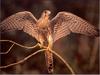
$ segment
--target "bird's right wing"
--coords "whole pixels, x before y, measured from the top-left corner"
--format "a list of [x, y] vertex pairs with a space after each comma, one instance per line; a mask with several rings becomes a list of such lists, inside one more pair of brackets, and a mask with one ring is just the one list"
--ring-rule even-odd
[[38, 35], [37, 37], [38, 33], [37, 35], [36, 25], [37, 21], [36, 18], [32, 15], [33, 14], [27, 11], [22, 11], [24, 12], [19, 12], [9, 17], [0, 23], [0, 32], [10, 31], [17, 30], [22, 30], [33, 37], [35, 37], [38, 41]]
[[98, 29], [94, 27], [94, 26], [90, 24], [86, 21], [79, 17], [71, 13], [67, 12], [60, 12], [51, 20], [50, 25], [53, 36], [53, 40], [54, 42], [63, 37], [69, 35], [72, 31], [74, 33], [78, 33], [83, 34], [89, 36], [98, 36], [99, 34], [99, 33]]

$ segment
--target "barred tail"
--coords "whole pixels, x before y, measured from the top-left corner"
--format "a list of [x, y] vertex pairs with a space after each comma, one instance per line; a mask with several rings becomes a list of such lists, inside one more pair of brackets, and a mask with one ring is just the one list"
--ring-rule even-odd
[[53, 72], [53, 54], [48, 50], [46, 50], [45, 53], [46, 64], [48, 71], [49, 74], [52, 74]]

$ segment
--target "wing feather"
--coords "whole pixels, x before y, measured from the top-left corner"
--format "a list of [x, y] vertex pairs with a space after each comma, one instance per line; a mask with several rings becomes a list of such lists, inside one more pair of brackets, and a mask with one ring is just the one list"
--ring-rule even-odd
[[22, 30], [33, 37], [35, 37], [38, 41], [38, 36], [36, 28], [37, 19], [36, 21], [36, 18], [32, 15], [33, 14], [27, 11], [23, 11], [25, 12], [19, 12], [9, 17], [0, 23], [0, 32], [10, 31], [17, 30]]
[[51, 29], [53, 34], [54, 42], [59, 39], [70, 34], [71, 32], [76, 33], [85, 34], [83, 35], [92, 36], [97, 36], [99, 34], [96, 28], [92, 25], [88, 23], [88, 22], [77, 16], [68, 12], [60, 12], [51, 20], [50, 25]]

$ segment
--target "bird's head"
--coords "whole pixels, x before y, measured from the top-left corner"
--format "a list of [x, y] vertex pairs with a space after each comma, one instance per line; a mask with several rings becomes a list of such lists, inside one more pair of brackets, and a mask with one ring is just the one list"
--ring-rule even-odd
[[42, 14], [42, 17], [49, 17], [49, 16], [51, 13], [52, 12], [48, 10], [44, 10]]

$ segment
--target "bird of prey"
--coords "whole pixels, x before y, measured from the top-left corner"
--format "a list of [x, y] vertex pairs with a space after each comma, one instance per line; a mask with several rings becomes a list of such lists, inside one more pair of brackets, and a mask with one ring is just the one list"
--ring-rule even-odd
[[[0, 31], [2, 32], [7, 31], [11, 30], [9, 31], [18, 30], [22, 30], [33, 37], [35, 37], [40, 43], [42, 45], [48, 48], [52, 48], [54, 42], [55, 42], [61, 38], [68, 35], [72, 32], [74, 33], [78, 33], [83, 34], [89, 36], [98, 36], [98, 32], [97, 28], [96, 28], [92, 25], [88, 23], [88, 22], [73, 14], [68, 12], [62, 11], [64, 12], [59, 12], [54, 18], [50, 20], [50, 17], [49, 19], [51, 12], [48, 10], [44, 10], [40, 18], [37, 20], [31, 12], [25, 11], [19, 12], [9, 17], [0, 23]], [[48, 73], [53, 73], [53, 56], [51, 52], [48, 49], [45, 51], [46, 65], [47, 63]]]

